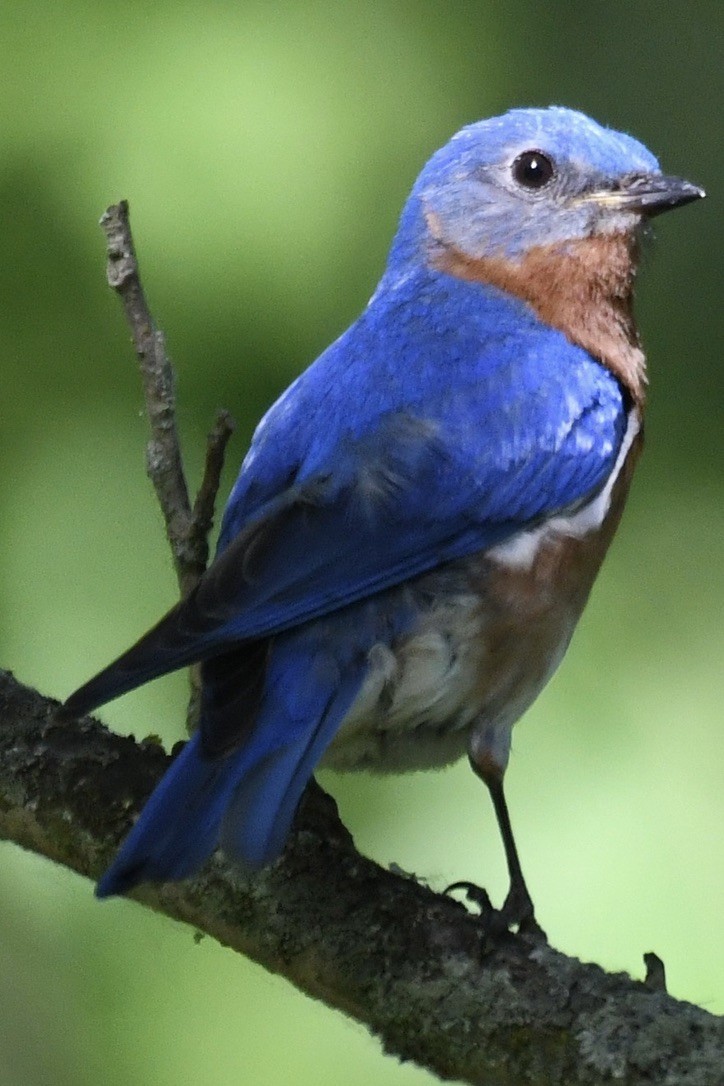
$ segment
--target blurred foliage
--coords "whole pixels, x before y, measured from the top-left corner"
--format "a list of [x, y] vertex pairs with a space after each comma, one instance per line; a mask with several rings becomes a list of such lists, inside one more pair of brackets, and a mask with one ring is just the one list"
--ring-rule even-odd
[[[647, 450], [621, 531], [563, 669], [517, 731], [509, 792], [528, 878], [550, 937], [566, 951], [641, 975], [641, 953], [653, 948], [665, 959], [673, 993], [724, 1012], [722, 816], [724, 811], [723, 563], [721, 209], [722, 5], [716, 0], [684, 4], [484, 2], [224, 2], [4, 0], [2, 17], [0, 123], [1, 321], [0, 662], [47, 693], [62, 696], [139, 634], [174, 599], [174, 583], [153, 498], [143, 472], [144, 422], [139, 384], [120, 309], [104, 283], [99, 213], [121, 195], [129, 198], [147, 289], [178, 365], [182, 423], [191, 477], [197, 480], [204, 436], [216, 406], [227, 406], [240, 421], [225, 489], [259, 415], [291, 378], [352, 320], [373, 290], [404, 196], [425, 158], [461, 124], [517, 104], [565, 103], [633, 133], [659, 154], [665, 167], [709, 188], [709, 201], [660, 221], [658, 251], [643, 270], [639, 312], [653, 376]], [[88, 883], [4, 844], [0, 892], [0, 1082], [14, 1086], [214, 1083], [413, 1084], [430, 1076], [384, 1058], [364, 1031], [226, 951], [126, 902], [95, 903]], [[496, 897], [504, 890], [503, 860], [487, 799], [465, 765], [448, 772], [379, 780], [326, 778], [363, 850], [444, 883], [463, 877], [487, 882]], [[182, 732], [184, 677], [173, 677], [107, 708], [103, 716], [116, 727], [175, 738]]]

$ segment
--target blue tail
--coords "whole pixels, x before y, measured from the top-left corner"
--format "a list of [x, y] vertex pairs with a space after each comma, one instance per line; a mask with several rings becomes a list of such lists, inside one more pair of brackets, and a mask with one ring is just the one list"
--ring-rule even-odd
[[224, 816], [221, 828], [220, 843], [226, 853], [233, 856], [252, 869], [258, 869], [273, 861], [283, 849], [298, 805], [305, 787], [315, 768], [340, 725], [361, 685], [362, 673], [353, 671], [340, 685], [325, 707], [316, 727], [305, 731], [296, 740], [255, 765], [236, 788]]
[[210, 760], [201, 751], [199, 734], [189, 741], [158, 784], [115, 859], [98, 883], [96, 893], [99, 898], [125, 893], [139, 882], [181, 879], [194, 873], [214, 849], [223, 812], [238, 777], [237, 762], [240, 756]]
[[99, 897], [125, 893], [139, 882], [176, 880], [194, 875], [218, 844], [250, 870], [274, 861], [284, 846], [301, 794], [323, 752], [338, 729], [360, 687], [366, 668], [366, 656], [359, 656], [340, 673], [339, 661], [327, 653], [309, 653], [310, 646], [293, 637], [278, 641], [267, 674], [266, 689], [252, 734], [241, 748], [219, 758], [205, 755], [199, 732], [188, 743], [157, 786], [117, 856], [99, 882], [96, 892]]

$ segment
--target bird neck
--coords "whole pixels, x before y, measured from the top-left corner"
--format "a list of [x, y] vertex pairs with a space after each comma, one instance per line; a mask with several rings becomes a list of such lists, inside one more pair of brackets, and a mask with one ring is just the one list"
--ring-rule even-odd
[[633, 290], [637, 261], [636, 238], [621, 233], [570, 241], [560, 245], [532, 247], [522, 258], [516, 260], [503, 256], [472, 257], [436, 239], [430, 262], [434, 268], [463, 280], [491, 285], [520, 298], [531, 306], [542, 321], [564, 333], [571, 342], [581, 347], [608, 367], [627, 390], [636, 406], [643, 407], [647, 385], [646, 365], [633, 313]]

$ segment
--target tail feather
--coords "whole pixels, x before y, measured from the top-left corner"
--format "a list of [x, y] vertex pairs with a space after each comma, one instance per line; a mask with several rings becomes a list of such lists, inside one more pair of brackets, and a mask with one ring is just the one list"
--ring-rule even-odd
[[303, 792], [315, 768], [338, 729], [360, 687], [363, 672], [361, 668], [345, 677], [339, 688], [333, 695], [315, 726], [290, 743], [255, 765], [235, 789], [222, 821], [220, 842], [225, 852], [252, 869], [259, 869], [272, 862], [282, 851]]
[[255, 870], [275, 860], [284, 846], [302, 792], [322, 754], [340, 726], [361, 685], [366, 668], [366, 653], [349, 662], [341, 675], [337, 661], [326, 652], [312, 652], [291, 638], [272, 655], [269, 680], [254, 728], [241, 747], [228, 754], [214, 757], [205, 753], [200, 731], [190, 740], [159, 783], [110, 868], [101, 879], [96, 890], [99, 897], [122, 894], [141, 881], [168, 881], [189, 877], [199, 869], [218, 844], [248, 869]]
[[173, 762], [151, 796], [115, 859], [98, 883], [96, 893], [99, 898], [125, 893], [138, 883], [144, 881], [167, 881], [185, 878], [195, 873], [212, 852], [217, 843], [219, 826], [230, 794], [238, 779], [238, 754], [233, 758], [210, 760], [200, 750], [200, 737], [197, 733]]

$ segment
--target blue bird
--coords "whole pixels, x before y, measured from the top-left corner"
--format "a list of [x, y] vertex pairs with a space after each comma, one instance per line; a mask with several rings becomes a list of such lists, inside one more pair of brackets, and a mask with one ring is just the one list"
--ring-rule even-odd
[[101, 896], [124, 893], [140, 881], [182, 879], [195, 873], [218, 845], [248, 869], [259, 869], [281, 854], [302, 792], [316, 766], [394, 771], [443, 766], [465, 754], [490, 791], [506, 853], [511, 887], [497, 918], [505, 925], [540, 933], [519, 862], [503, 790], [512, 729], [560, 664], [620, 518], [642, 438], [647, 371], [631, 307], [641, 228], [652, 216], [705, 195], [685, 180], [663, 175], [654, 156], [639, 142], [566, 108], [520, 109], [465, 127], [426, 163], [407, 200], [382, 279], [362, 316], [285, 391], [259, 424], [226, 508], [216, 557], [195, 589], [129, 650], [66, 700], [65, 716], [78, 716], [164, 673], [201, 661], [201, 726], [162, 778], [96, 892]]

